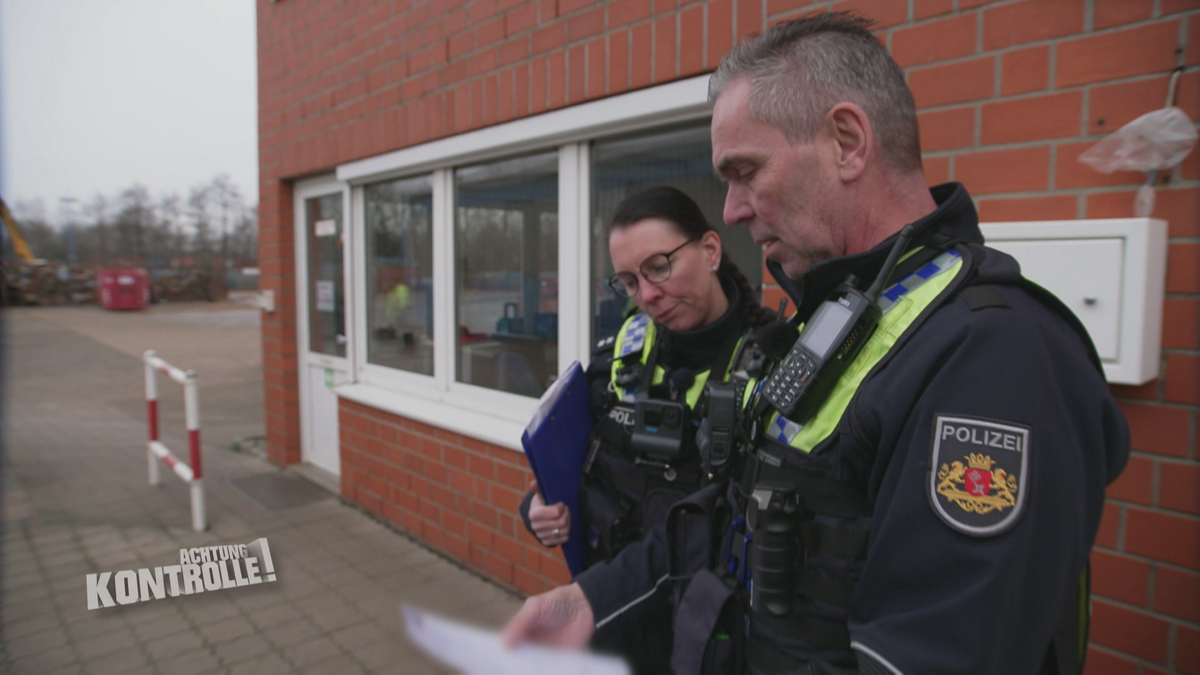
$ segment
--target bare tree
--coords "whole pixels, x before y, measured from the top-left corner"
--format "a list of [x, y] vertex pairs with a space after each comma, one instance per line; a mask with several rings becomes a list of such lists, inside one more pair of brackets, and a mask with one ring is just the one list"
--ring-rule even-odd
[[228, 174], [220, 174], [212, 180], [209, 186], [209, 197], [212, 204], [216, 207], [220, 228], [220, 253], [223, 265], [227, 267], [229, 263], [229, 238], [231, 227], [231, 222], [239, 218], [244, 206], [240, 192]]
[[88, 229], [94, 229], [95, 233], [81, 233], [83, 237], [90, 240], [91, 248], [95, 248], [92, 256], [82, 257], [83, 260], [98, 260], [100, 266], [107, 266], [109, 262], [109, 230], [107, 220], [108, 216], [109, 202], [105, 196], [96, 194], [91, 201], [84, 206], [85, 216], [92, 221], [93, 225]]
[[183, 255], [186, 238], [183, 231], [181, 200], [177, 194], [172, 193], [161, 197], [157, 208], [160, 224], [163, 229], [167, 243], [165, 257], [169, 260], [175, 260]]
[[256, 208], [242, 208], [237, 224], [231, 236], [230, 249], [231, 254], [241, 265], [257, 258], [257, 241], [258, 233]]
[[192, 217], [194, 231], [189, 252], [199, 260], [207, 263], [212, 255], [212, 218], [209, 195], [209, 185], [198, 185], [192, 189], [188, 199], [188, 214]]
[[[239, 265], [251, 264], [257, 254], [257, 212], [255, 207], [246, 205], [239, 189], [225, 173], [207, 182], [194, 186], [185, 201], [176, 194], [163, 194], [155, 201], [144, 186], [137, 183], [112, 197], [98, 194], [74, 210], [61, 201], [57, 207], [74, 226], [77, 257], [81, 263], [95, 266], [128, 265], [166, 266], [186, 255], [193, 255], [200, 266], [208, 267], [219, 252], [226, 267], [236, 260]], [[66, 233], [51, 222], [45, 202], [38, 200], [19, 200], [11, 208], [35, 255], [51, 260], [65, 261], [69, 252]]]
[[120, 208], [116, 217], [118, 255], [126, 259], [128, 263], [140, 264], [141, 260], [148, 252], [146, 248], [146, 234], [154, 223], [152, 200], [147, 189], [139, 183], [122, 192], [118, 200]]

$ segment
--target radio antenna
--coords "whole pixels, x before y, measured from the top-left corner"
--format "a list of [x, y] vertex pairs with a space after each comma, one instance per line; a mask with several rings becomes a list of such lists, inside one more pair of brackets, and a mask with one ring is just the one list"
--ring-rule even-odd
[[865, 294], [868, 301], [874, 303], [878, 294], [892, 273], [901, 255], [906, 249], [914, 230], [912, 223], [904, 226], [900, 233], [883, 266], [875, 280]]

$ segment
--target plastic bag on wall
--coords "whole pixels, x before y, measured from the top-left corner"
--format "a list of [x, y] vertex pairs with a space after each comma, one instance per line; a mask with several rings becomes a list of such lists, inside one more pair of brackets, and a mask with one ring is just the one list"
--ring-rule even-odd
[[1181, 109], [1170, 107], [1148, 113], [1134, 120], [1082, 153], [1077, 159], [1100, 172], [1108, 174], [1121, 170], [1147, 172], [1147, 183], [1140, 188], [1135, 199], [1135, 214], [1140, 217], [1150, 216], [1155, 200], [1152, 180], [1158, 171], [1171, 168], [1183, 160], [1195, 145], [1198, 135], [1193, 123]]

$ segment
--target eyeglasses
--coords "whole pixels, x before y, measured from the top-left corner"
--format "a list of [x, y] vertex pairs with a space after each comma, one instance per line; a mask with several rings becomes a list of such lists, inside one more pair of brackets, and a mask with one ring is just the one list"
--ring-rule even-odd
[[[639, 267], [640, 274], [649, 282], [659, 284], [668, 280], [672, 272], [671, 257], [685, 246], [700, 239], [702, 235], [690, 238], [671, 251], [664, 253], [656, 253], [646, 258]], [[620, 272], [609, 278], [607, 283], [618, 296], [629, 298], [635, 296], [638, 291], [638, 281], [637, 276], [629, 272]]]

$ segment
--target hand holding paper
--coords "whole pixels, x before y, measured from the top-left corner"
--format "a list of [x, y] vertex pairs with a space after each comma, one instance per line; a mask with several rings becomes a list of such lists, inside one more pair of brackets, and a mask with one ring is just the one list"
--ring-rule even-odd
[[540, 643], [568, 649], [581, 649], [587, 645], [595, 631], [594, 615], [589, 603], [579, 586], [573, 583], [527, 599], [522, 608], [509, 622], [503, 632], [503, 640], [506, 645], [511, 646], [530, 640]]
[[500, 636], [496, 633], [454, 622], [407, 606], [402, 606], [408, 635], [415, 644], [435, 658], [464, 673], [475, 675], [526, 675], [530, 673], [546, 673], [588, 675], [629, 675], [628, 666], [620, 659], [593, 655], [583, 651], [554, 649], [530, 644], [522, 644], [511, 648], [504, 645]]

